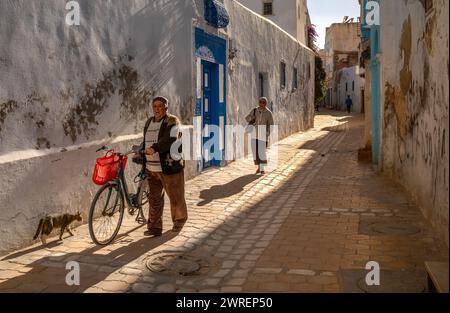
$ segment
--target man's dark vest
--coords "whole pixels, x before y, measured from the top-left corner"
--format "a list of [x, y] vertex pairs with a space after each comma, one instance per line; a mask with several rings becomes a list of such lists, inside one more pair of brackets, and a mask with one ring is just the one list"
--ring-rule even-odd
[[[169, 124], [169, 119], [176, 119], [175, 116], [166, 115], [162, 121], [161, 126], [158, 137], [158, 143], [154, 144], [152, 147], [155, 151], [159, 153], [160, 161], [163, 174], [167, 175], [178, 174], [184, 170], [185, 162], [182, 158], [179, 160], [174, 160], [171, 155], [170, 150], [173, 144], [178, 140], [179, 147], [178, 151], [181, 157], [182, 150], [181, 143], [181, 138], [171, 137], [170, 135], [172, 128], [177, 126], [177, 123]], [[143, 149], [145, 152], [146, 146], [146, 134], [151, 122], [154, 121], [154, 116], [146, 122], [144, 129]]]

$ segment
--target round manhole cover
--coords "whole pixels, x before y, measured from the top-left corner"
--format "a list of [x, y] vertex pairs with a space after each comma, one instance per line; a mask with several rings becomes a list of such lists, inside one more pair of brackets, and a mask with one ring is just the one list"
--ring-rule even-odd
[[194, 261], [182, 258], [184, 257], [182, 256], [177, 257], [179, 258], [175, 258], [169, 261], [166, 265], [168, 269], [184, 275], [191, 274], [198, 271], [200, 268], [200, 264]]
[[421, 229], [417, 227], [410, 225], [406, 225], [390, 223], [376, 223], [371, 225], [371, 229], [375, 232], [377, 233], [389, 235], [412, 235], [417, 234], [421, 232]]
[[180, 275], [184, 276], [196, 274], [198, 272], [199, 272], [202, 266], [200, 260], [192, 256], [187, 255], [183, 255], [178, 252], [171, 252], [165, 251], [153, 255], [146, 261], [146, 265], [149, 270], [153, 272], [164, 274], [173, 275]]

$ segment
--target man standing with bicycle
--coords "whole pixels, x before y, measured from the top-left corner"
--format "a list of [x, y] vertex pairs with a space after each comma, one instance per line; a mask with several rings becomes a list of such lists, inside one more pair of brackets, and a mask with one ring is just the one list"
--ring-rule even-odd
[[188, 218], [185, 196], [184, 165], [184, 160], [171, 155], [171, 149], [173, 145], [179, 138], [179, 130], [180, 122], [177, 117], [168, 113], [168, 107], [169, 103], [167, 99], [163, 97], [155, 97], [152, 102], [153, 116], [147, 122], [144, 129], [144, 136], [143, 149], [145, 152], [145, 158], [149, 188], [149, 217], [147, 229], [143, 235], [154, 237], [162, 235], [162, 219], [164, 204], [164, 192], [166, 192], [170, 200], [171, 212], [173, 224], [172, 232], [180, 232]]

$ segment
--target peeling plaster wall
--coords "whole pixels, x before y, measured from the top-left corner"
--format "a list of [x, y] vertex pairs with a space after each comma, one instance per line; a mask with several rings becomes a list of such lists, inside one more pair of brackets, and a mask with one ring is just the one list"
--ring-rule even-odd
[[185, 51], [191, 46], [190, 28], [195, 13], [191, 2], [135, 0], [126, 2], [96, 1], [79, 0], [81, 8], [81, 25], [69, 27], [65, 23], [64, 1], [0, 1], [0, 41], [1, 70], [0, 83], [0, 107], [4, 108], [4, 103], [12, 102], [1, 122], [1, 154], [18, 150], [67, 146], [124, 134], [134, 134], [141, 130], [148, 106], [146, 100], [157, 92], [170, 96], [172, 112], [181, 116], [186, 123], [191, 122], [192, 116], [190, 83], [191, 79], [190, 63], [191, 55]]
[[421, 0], [409, 1], [383, 1], [381, 6], [382, 96], [382, 169], [402, 183], [421, 206], [424, 214], [433, 224], [448, 244], [448, 204], [449, 178], [448, 160], [449, 146], [448, 109], [449, 91], [448, 34], [449, 28], [448, 19], [449, 2], [445, 0], [434, 0], [434, 10], [426, 14]]
[[[211, 32], [234, 38], [238, 42], [239, 56], [233, 73], [229, 75], [227, 91], [229, 124], [239, 123], [244, 125], [244, 117], [256, 103], [258, 70], [265, 70], [270, 76], [270, 95], [273, 100], [277, 119], [282, 121], [282, 137], [313, 125], [314, 72], [300, 84], [301, 88], [293, 93], [279, 90], [279, 59], [284, 56], [288, 65], [288, 85], [292, 82], [290, 63], [295, 59], [299, 67], [314, 62], [313, 54], [276, 26], [232, 1], [224, 1], [232, 19], [227, 34], [208, 27], [203, 20], [203, 1], [143, 0], [115, 1], [99, 1], [79, 0], [81, 11], [81, 25], [70, 27], [65, 24], [65, 2], [56, 0], [36, 1], [0, 1], [0, 173], [0, 255], [29, 244], [41, 217], [48, 213], [82, 211], [86, 217], [92, 199], [98, 188], [91, 181], [92, 170], [97, 156], [94, 150], [105, 143], [121, 152], [140, 142], [141, 131], [149, 113], [148, 98], [158, 94], [166, 95], [171, 102], [170, 111], [181, 117], [185, 125], [192, 125], [195, 102], [193, 26], [200, 26]], [[186, 177], [198, 175], [196, 161], [188, 162]], [[128, 182], [132, 180], [138, 169], [131, 161], [127, 163]]]
[[[184, 124], [191, 124], [193, 115], [191, 58], [192, 20], [196, 15], [192, 1], [162, 1], [144, 0], [122, 1], [99, 1], [79, 0], [81, 11], [81, 25], [69, 27], [65, 22], [65, 1], [50, 0], [42, 1], [0, 1], [0, 173], [0, 254], [29, 243], [40, 218], [47, 213], [81, 211], [86, 214], [94, 194], [98, 188], [91, 181], [93, 165], [98, 154], [93, 151], [104, 143], [123, 151], [140, 142], [139, 136], [149, 113], [148, 98], [156, 94], [167, 95], [171, 103], [170, 112], [182, 117]], [[128, 174], [137, 173], [137, 168], [129, 161]], [[193, 169], [189, 166], [187, 176], [192, 176]]]

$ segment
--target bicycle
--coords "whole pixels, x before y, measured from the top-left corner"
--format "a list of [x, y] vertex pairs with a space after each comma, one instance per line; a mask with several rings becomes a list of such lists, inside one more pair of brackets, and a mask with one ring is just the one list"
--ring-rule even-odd
[[137, 211], [136, 222], [142, 225], [147, 224], [147, 219], [143, 211], [143, 207], [148, 201], [149, 187], [148, 187], [146, 170], [144, 165], [134, 180], [134, 184], [138, 184], [137, 191], [134, 195], [129, 192], [124, 173], [124, 162], [129, 154], [142, 153], [139, 147], [134, 146], [132, 150], [124, 154], [120, 153], [116, 153], [104, 146], [96, 151], [99, 152], [104, 150], [112, 153], [119, 158], [117, 175], [115, 179], [108, 182], [99, 189], [94, 198], [91, 204], [88, 221], [90, 237], [96, 245], [107, 245], [113, 242], [119, 231], [122, 224], [125, 208], [125, 200], [128, 207], [128, 211], [129, 215], [134, 216]]

